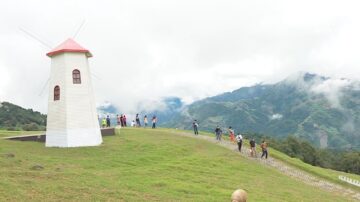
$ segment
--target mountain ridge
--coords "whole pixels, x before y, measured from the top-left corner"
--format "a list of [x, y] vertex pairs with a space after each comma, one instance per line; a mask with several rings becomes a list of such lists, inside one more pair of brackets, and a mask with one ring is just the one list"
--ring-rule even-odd
[[218, 125], [225, 127], [233, 126], [237, 131], [246, 132], [256, 132], [282, 138], [290, 135], [294, 135], [307, 140], [320, 147], [325, 148], [337, 148], [346, 149], [353, 148], [360, 149], [360, 143], [354, 142], [353, 138], [359, 138], [360, 112], [360, 93], [359, 82], [343, 78], [339, 79], [335, 79], [314, 74], [308, 73], [293, 75], [281, 81], [274, 84], [257, 84], [253, 86], [240, 88], [231, 92], [224, 93], [197, 101], [187, 106], [172, 119], [162, 124], [167, 127], [173, 127], [187, 129], [191, 129], [191, 124], [194, 119], [198, 120], [201, 128], [210, 131]]
[[46, 115], [39, 113], [41, 112], [34, 111], [31, 109], [25, 109], [17, 105], [13, 104], [9, 102], [0, 102], [0, 128], [10, 130], [45, 130], [46, 124]]

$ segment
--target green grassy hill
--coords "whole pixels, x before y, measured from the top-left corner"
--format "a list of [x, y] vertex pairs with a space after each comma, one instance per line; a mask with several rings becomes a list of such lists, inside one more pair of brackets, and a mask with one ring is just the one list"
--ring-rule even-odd
[[8, 102], [0, 102], [0, 129], [15, 130], [24, 130], [28, 131], [33, 130], [45, 130], [46, 120], [46, 115], [42, 114], [39, 112], [34, 111], [31, 109], [25, 109], [21, 107]]
[[[165, 129], [141, 129], [125, 128], [115, 136], [105, 137], [103, 145], [99, 147], [73, 148], [62, 149], [58, 148], [45, 148], [43, 143], [0, 140], [0, 201], [56, 201], [70, 200], [75, 201], [229, 201], [232, 191], [238, 188], [242, 188], [248, 191], [250, 201], [352, 201], [336, 191], [327, 192], [284, 175], [278, 170], [244, 157], [235, 152], [210, 142], [181, 136], [175, 134], [185, 132]], [[35, 165], [39, 165], [36, 170]]]

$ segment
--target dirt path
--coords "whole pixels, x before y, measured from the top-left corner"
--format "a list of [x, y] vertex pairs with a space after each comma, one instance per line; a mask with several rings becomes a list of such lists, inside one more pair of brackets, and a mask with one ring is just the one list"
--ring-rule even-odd
[[182, 133], [174, 132], [173, 134], [205, 140], [219, 145], [230, 150], [232, 150], [238, 153], [244, 157], [270, 167], [272, 167], [278, 170], [282, 173], [290, 177], [294, 178], [303, 182], [310, 185], [317, 187], [329, 192], [335, 192], [339, 193], [356, 201], [360, 201], [360, 193], [333, 183], [319, 178], [297, 168], [290, 166], [283, 162], [273, 158], [269, 157], [267, 160], [259, 158], [254, 158], [249, 156], [249, 148], [243, 145], [242, 153], [238, 152], [237, 145], [232, 144], [228, 141], [224, 141], [218, 142], [213, 138], [208, 136], [200, 135], [196, 136], [188, 133]]

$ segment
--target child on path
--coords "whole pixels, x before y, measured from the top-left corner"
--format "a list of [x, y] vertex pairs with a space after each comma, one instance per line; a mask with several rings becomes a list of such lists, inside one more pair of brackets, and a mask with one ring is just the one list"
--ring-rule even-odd
[[262, 155], [261, 157], [262, 159], [265, 155], [265, 159], [267, 159], [268, 155], [267, 148], [267, 144], [263, 139], [261, 146], [262, 151]]
[[194, 134], [196, 135], [200, 134], [198, 132], [198, 125], [197, 120], [194, 120], [193, 124]]
[[238, 149], [240, 153], [241, 151], [243, 138], [241, 134], [239, 132], [238, 135], [236, 137], [237, 142], [238, 146]]
[[231, 126], [230, 126], [228, 130], [229, 134], [230, 142], [236, 143], [234, 142], [236, 142], [235, 139], [235, 133]]

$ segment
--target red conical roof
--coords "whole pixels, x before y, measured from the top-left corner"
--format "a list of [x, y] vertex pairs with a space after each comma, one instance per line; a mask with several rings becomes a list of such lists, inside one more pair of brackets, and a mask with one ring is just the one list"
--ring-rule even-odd
[[73, 40], [74, 39], [69, 38], [51, 51], [52, 52], [47, 53], [47, 56], [51, 57], [60, 53], [69, 52], [74, 52], [85, 53], [87, 57], [92, 57], [92, 55], [89, 50], [86, 49], [81, 46]]

